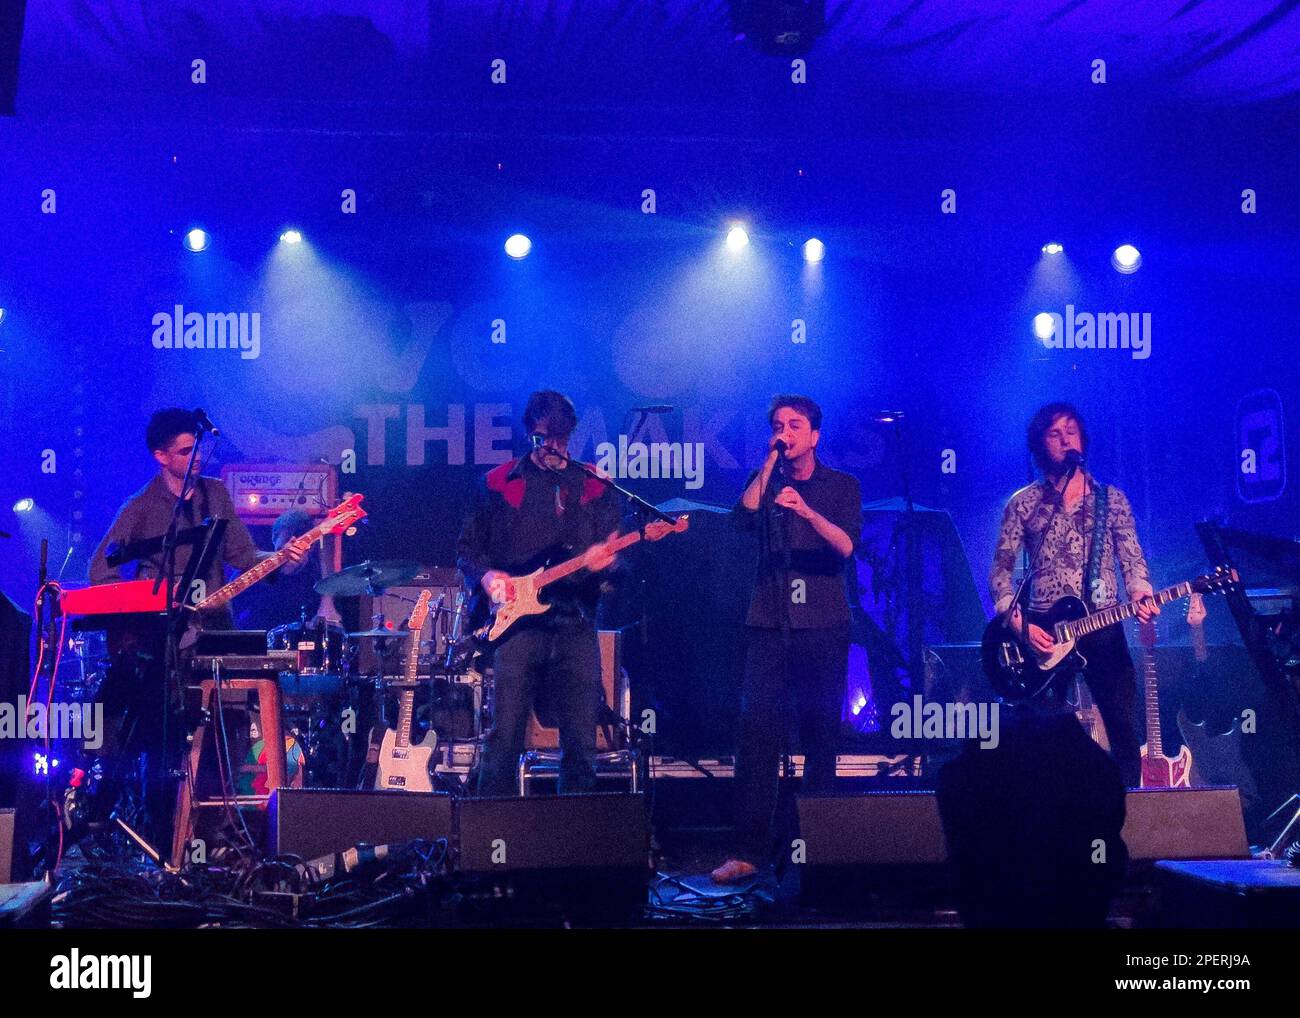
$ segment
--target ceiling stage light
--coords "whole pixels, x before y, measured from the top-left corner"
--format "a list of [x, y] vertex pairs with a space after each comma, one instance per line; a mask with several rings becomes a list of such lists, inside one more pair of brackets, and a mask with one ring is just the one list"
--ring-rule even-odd
[[1125, 244], [1116, 248], [1112, 255], [1111, 261], [1114, 268], [1120, 273], [1129, 274], [1136, 272], [1141, 266], [1142, 257], [1137, 248], [1129, 244]]
[[208, 247], [210, 240], [210, 236], [203, 230], [199, 228], [193, 228], [186, 233], [184, 239], [184, 246], [190, 251], [196, 253], [204, 251]]
[[726, 246], [729, 251], [736, 253], [744, 249], [749, 243], [749, 238], [747, 233], [743, 227], [739, 225], [735, 225], [730, 228], [726, 238]]
[[825, 249], [823, 242], [816, 238], [811, 238], [803, 244], [803, 256], [806, 262], [814, 264], [819, 263], [824, 259]]
[[532, 242], [525, 234], [513, 234], [505, 241], [505, 251], [512, 259], [519, 260], [524, 258], [531, 252]]

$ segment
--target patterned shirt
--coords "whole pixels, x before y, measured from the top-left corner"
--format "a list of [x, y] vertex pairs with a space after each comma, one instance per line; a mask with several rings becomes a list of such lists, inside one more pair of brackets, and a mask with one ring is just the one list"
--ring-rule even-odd
[[[1043, 611], [1061, 597], [1076, 596], [1094, 608], [1093, 600], [1082, 590], [1094, 529], [1095, 505], [1094, 483], [1089, 476], [1085, 494], [1070, 510], [1062, 506], [1052, 521], [1051, 531], [1039, 554], [1037, 570], [1029, 585], [1029, 609]], [[1004, 512], [989, 579], [990, 591], [997, 613], [1005, 612], [1011, 605], [1016, 587], [1013, 578], [1018, 554], [1024, 543], [1032, 554], [1061, 496], [1044, 480], [1021, 489], [1010, 498]], [[1152, 593], [1147, 565], [1137, 536], [1133, 513], [1127, 496], [1118, 487], [1108, 486], [1107, 522], [1104, 528], [1100, 570], [1100, 607], [1119, 603], [1119, 590], [1115, 565], [1117, 559], [1130, 599]]]

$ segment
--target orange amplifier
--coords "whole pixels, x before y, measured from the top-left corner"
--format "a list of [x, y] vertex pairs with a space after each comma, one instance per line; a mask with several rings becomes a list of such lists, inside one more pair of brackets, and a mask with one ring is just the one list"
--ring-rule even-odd
[[338, 501], [336, 468], [330, 464], [319, 463], [306, 465], [284, 464], [233, 464], [222, 467], [222, 480], [231, 494], [238, 516], [247, 523], [270, 523], [288, 509], [300, 509], [314, 517], [323, 517]]

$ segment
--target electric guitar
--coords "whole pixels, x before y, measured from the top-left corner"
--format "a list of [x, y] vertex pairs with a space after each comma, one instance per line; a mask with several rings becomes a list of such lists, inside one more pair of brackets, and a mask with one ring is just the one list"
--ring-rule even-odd
[[[586, 552], [548, 568], [540, 568], [524, 576], [513, 577], [494, 585], [489, 593], [492, 600], [490, 623], [478, 631], [478, 635], [486, 635], [487, 641], [496, 641], [521, 617], [545, 613], [552, 605], [539, 600], [539, 595], [545, 587], [584, 568]], [[683, 514], [673, 523], [658, 521], [647, 524], [644, 529], [644, 540], [656, 541], [672, 533], [686, 532], [690, 518]], [[642, 531], [632, 531], [605, 542], [607, 548], [615, 553], [642, 540]], [[507, 599], [504, 592], [508, 585], [513, 585], [514, 595]]]
[[[1131, 601], [1093, 612], [1080, 598], [1069, 596], [1056, 601], [1046, 612], [1023, 612], [1024, 634], [1032, 622], [1053, 636], [1054, 645], [1048, 652], [1041, 652], [1032, 647], [1027, 637], [1016, 633], [1009, 624], [1010, 612], [997, 616], [986, 627], [981, 647], [983, 669], [997, 693], [1012, 702], [1032, 699], [1047, 689], [1060, 674], [1068, 674], [1085, 667], [1086, 659], [1077, 646], [1080, 639], [1137, 616], [1140, 601]], [[1196, 593], [1218, 593], [1237, 582], [1237, 572], [1220, 565], [1212, 573], [1156, 591], [1151, 597], [1160, 606]]]
[[1081, 677], [1076, 677], [1074, 712], [1087, 735], [1102, 749], [1109, 752], [1110, 748], [1109, 739], [1103, 720], [1087, 686]]
[[419, 744], [411, 744], [411, 734], [420, 645], [420, 634], [428, 615], [431, 590], [423, 589], [408, 621], [409, 637], [403, 687], [400, 695], [396, 728], [387, 730], [382, 737], [374, 789], [428, 792], [433, 790], [429, 770], [437, 740], [436, 732], [430, 730]]
[[1138, 626], [1142, 647], [1146, 741], [1141, 747], [1141, 788], [1169, 788], [1190, 786], [1192, 758], [1189, 746], [1182, 746], [1177, 757], [1169, 758], [1163, 755], [1160, 721], [1158, 681], [1155, 656], [1156, 628], [1152, 622]]
[[[219, 607], [226, 604], [234, 597], [266, 577], [289, 561], [289, 552], [286, 546], [242, 573], [236, 578], [194, 604], [187, 603], [187, 607], [196, 611]], [[352, 494], [328, 512], [325, 518], [302, 536], [314, 543], [326, 535], [339, 531], [350, 533], [355, 524], [368, 515], [361, 506], [364, 494]]]

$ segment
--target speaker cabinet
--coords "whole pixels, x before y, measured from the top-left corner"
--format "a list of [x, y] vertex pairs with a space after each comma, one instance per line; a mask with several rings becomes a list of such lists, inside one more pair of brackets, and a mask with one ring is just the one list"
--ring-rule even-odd
[[577, 795], [467, 799], [459, 803], [460, 839], [460, 871], [485, 874], [524, 871], [567, 870], [619, 870], [648, 875], [649, 835], [645, 801], [642, 794], [602, 793]]
[[1241, 859], [1249, 858], [1249, 847], [1245, 831], [1240, 797], [1236, 787], [1205, 787], [1195, 788], [1129, 790], [1126, 803], [1126, 817], [1122, 835], [1132, 860]]
[[452, 836], [452, 809], [450, 796], [444, 793], [431, 793], [279, 788], [272, 793], [269, 806], [269, 850], [276, 855], [295, 855], [305, 860], [345, 850], [363, 842], [374, 845], [399, 843], [417, 839], [435, 840]]

